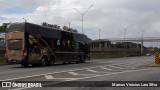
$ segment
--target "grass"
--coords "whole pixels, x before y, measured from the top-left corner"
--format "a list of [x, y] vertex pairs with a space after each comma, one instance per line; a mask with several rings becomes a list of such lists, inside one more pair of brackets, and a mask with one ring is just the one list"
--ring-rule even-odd
[[152, 63], [145, 65], [148, 67], [160, 67], [160, 64]]
[[3, 65], [7, 64], [5, 60], [5, 59], [4, 55], [0, 54], [0, 65]]
[[90, 55], [91, 59], [98, 59], [109, 58], [113, 58], [124, 57], [124, 54], [122, 53], [91, 53], [91, 57]]

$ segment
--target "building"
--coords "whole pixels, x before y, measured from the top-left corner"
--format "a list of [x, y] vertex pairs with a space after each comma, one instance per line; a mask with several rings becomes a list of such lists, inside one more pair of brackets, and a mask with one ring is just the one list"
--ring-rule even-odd
[[111, 48], [111, 42], [107, 39], [99, 39], [95, 40], [92, 40], [91, 45], [91, 51], [102, 51], [103, 49], [107, 49]]
[[91, 45], [91, 52], [100, 52], [104, 53], [102, 52], [108, 53], [112, 53], [116, 54], [119, 53], [123, 53], [127, 55], [128, 56], [141, 55], [141, 44], [137, 43], [129, 42], [111, 42], [110, 40], [106, 39], [99, 39], [97, 40], [92, 40]]

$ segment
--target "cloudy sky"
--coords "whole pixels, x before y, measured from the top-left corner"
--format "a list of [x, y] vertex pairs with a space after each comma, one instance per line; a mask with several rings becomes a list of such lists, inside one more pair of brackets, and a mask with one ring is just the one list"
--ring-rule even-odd
[[7, 22], [24, 22], [24, 18], [29, 22], [37, 24], [41, 24], [43, 22], [47, 22], [52, 24], [56, 24], [62, 26], [68, 26], [68, 21], [71, 22], [71, 27], [77, 29], [80, 33], [82, 32], [81, 28], [82, 24], [81, 19], [82, 21], [81, 16], [74, 8], [83, 13], [92, 5], [94, 5], [94, 6], [90, 8], [84, 16], [84, 33], [89, 37], [93, 39], [98, 39], [99, 37], [99, 29], [101, 29], [101, 38], [123, 38], [124, 36], [124, 28], [126, 28], [126, 38], [142, 37], [142, 30], [144, 35], [144, 37], [160, 37], [160, 10], [159, 12], [160, 6], [160, 0], [0, 0], [0, 24]]

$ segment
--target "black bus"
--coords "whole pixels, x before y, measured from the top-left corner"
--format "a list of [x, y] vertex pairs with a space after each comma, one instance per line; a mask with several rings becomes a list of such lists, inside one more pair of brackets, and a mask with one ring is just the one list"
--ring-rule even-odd
[[28, 66], [30, 64], [34, 66], [35, 65], [43, 65], [41, 66], [51, 65], [55, 63], [61, 62], [66, 63], [74, 62], [79, 63], [79, 62], [84, 63], [86, 59], [89, 59], [90, 55], [89, 57], [90, 52], [89, 45], [90, 40], [86, 35], [68, 31], [64, 30], [57, 29], [43, 26], [25, 22], [26, 23], [13, 23], [8, 26], [6, 32], [6, 54], [5, 54], [7, 62], [10, 64], [18, 63], [24, 66]]

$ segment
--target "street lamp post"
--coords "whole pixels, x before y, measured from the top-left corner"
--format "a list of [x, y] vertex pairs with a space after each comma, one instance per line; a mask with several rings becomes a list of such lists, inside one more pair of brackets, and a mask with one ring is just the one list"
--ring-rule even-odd
[[70, 26], [71, 22], [69, 21], [68, 20], [69, 27], [70, 29]]
[[23, 19], [24, 19], [26, 24], [27, 21], [24, 17]]
[[143, 35], [145, 28], [143, 31], [142, 29], [141, 40], [142, 40], [141, 45], [141, 56], [143, 53]]
[[124, 48], [125, 58], [126, 56], [126, 45], [125, 41], [126, 37], [126, 29], [125, 27], [124, 38]]
[[124, 30], [124, 52], [125, 58], [127, 56], [126, 53], [126, 45], [125, 41], [126, 37], [126, 31], [128, 27], [126, 27], [126, 28], [120, 25]]
[[99, 39], [101, 39], [101, 29], [99, 29]]
[[93, 5], [92, 5], [83, 13], [79, 11], [75, 8], [72, 9], [74, 9], [79, 13], [82, 15], [82, 35], [83, 33], [83, 25], [84, 17], [83, 19], [84, 16], [91, 7], [93, 7]]

